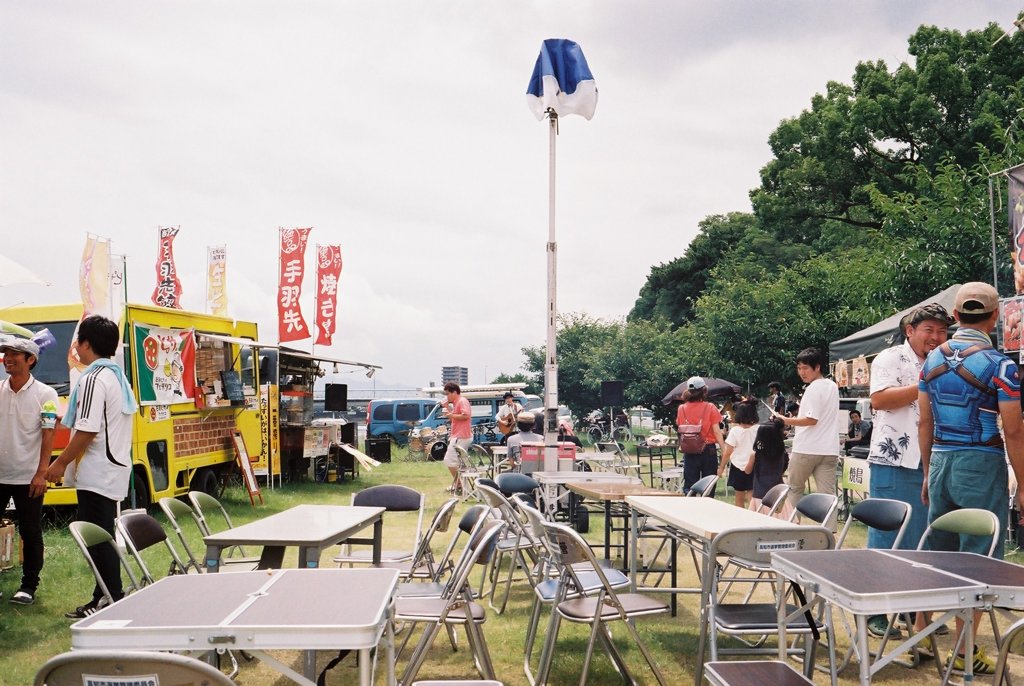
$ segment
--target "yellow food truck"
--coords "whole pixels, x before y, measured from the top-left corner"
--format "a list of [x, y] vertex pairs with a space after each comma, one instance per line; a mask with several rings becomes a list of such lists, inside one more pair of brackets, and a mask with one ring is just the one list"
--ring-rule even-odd
[[[140, 406], [133, 419], [132, 462], [134, 507], [144, 507], [163, 496], [178, 496], [194, 489], [217, 495], [223, 472], [232, 468], [235, 460], [234, 435], [240, 433], [252, 460], [265, 459], [266, 443], [261, 432], [261, 411], [258, 355], [257, 324], [200, 313], [145, 305], [128, 304], [121, 314], [122, 348], [119, 356]], [[79, 304], [6, 308], [1, 318], [35, 332], [47, 328], [57, 341], [41, 354], [32, 375], [55, 389], [61, 401], [59, 413], [62, 417], [71, 385], [68, 355], [77, 324], [83, 315]], [[50, 487], [43, 502], [48, 505], [74, 505], [77, 501], [74, 488]], [[67, 443], [70, 431], [59, 424], [54, 446], [55, 456]]]

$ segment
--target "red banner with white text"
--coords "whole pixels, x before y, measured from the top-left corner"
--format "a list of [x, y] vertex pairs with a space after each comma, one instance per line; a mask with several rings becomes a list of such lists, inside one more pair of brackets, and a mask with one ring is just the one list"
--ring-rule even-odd
[[323, 246], [317, 244], [317, 283], [316, 316], [317, 336], [315, 345], [332, 345], [332, 337], [336, 329], [338, 284], [342, 267], [342, 258], [340, 246], [336, 245]]
[[310, 228], [297, 228], [289, 229], [281, 228], [280, 232], [280, 269], [278, 295], [279, 339], [281, 343], [306, 339], [312, 337], [301, 311], [300, 299], [304, 270], [304, 256]]
[[159, 233], [158, 254], [156, 262], [156, 276], [157, 284], [152, 295], [152, 301], [155, 305], [168, 308], [181, 309], [180, 301], [182, 290], [180, 281], [177, 275], [173, 251], [173, 241], [179, 231], [179, 227], [159, 227]]

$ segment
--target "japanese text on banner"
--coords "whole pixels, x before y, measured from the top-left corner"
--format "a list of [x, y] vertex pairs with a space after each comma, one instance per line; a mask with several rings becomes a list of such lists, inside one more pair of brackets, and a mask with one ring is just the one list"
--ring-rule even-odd
[[299, 228], [289, 229], [281, 228], [280, 233], [280, 269], [278, 294], [279, 342], [286, 342], [306, 339], [312, 337], [301, 311], [300, 297], [304, 272], [304, 256], [310, 228]]
[[316, 307], [317, 345], [331, 345], [333, 335], [336, 330], [338, 284], [342, 266], [342, 259], [340, 246], [334, 245], [325, 246], [317, 245], [317, 292]]
[[212, 314], [222, 316], [227, 316], [226, 262], [226, 245], [207, 247], [208, 256], [207, 277], [207, 311]]
[[156, 274], [157, 284], [152, 295], [152, 301], [155, 305], [168, 308], [181, 309], [180, 299], [182, 290], [180, 281], [177, 276], [173, 250], [173, 241], [179, 231], [179, 227], [159, 227], [159, 233], [158, 254], [156, 262]]

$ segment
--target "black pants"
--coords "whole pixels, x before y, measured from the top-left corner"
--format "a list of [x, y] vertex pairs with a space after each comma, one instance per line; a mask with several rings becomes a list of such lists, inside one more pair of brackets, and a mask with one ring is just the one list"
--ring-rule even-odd
[[[114, 536], [117, 502], [99, 494], [78, 489], [78, 505], [76, 520], [89, 522], [95, 524]], [[112, 546], [105, 544], [93, 546], [89, 549], [101, 577], [115, 602], [123, 596], [123, 590], [119, 558]], [[100, 584], [96, 583], [93, 593], [93, 601], [97, 601], [104, 596]]]
[[42, 515], [43, 495], [35, 498], [29, 496], [29, 485], [0, 484], [0, 502], [5, 509], [11, 497], [13, 498], [18, 529], [24, 546], [23, 574], [20, 588], [34, 594], [38, 587], [44, 559], [44, 550], [41, 521]]
[[705, 476], [717, 474], [718, 468], [718, 457], [716, 444], [707, 444], [703, 452], [698, 454], [684, 454], [683, 465], [684, 487], [684, 493], [688, 492], [692, 485]]

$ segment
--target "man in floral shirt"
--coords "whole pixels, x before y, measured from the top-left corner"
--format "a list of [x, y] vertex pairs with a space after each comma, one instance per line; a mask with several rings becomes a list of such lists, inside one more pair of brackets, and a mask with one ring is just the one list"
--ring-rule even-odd
[[[910, 520], [899, 548], [915, 550], [928, 522], [928, 507], [921, 501], [921, 490], [924, 478], [918, 439], [919, 410], [918, 401], [918, 381], [926, 355], [947, 340], [947, 328], [953, 321], [943, 306], [933, 303], [917, 308], [902, 321], [906, 341], [901, 344], [886, 349], [877, 356], [871, 365], [870, 398], [875, 418], [868, 460], [871, 465], [870, 496], [904, 501], [911, 506]], [[889, 549], [894, 543], [896, 531], [886, 532], [871, 528], [868, 537], [868, 548]], [[883, 635], [887, 622], [884, 616], [869, 618], [869, 630], [876, 635]]]

